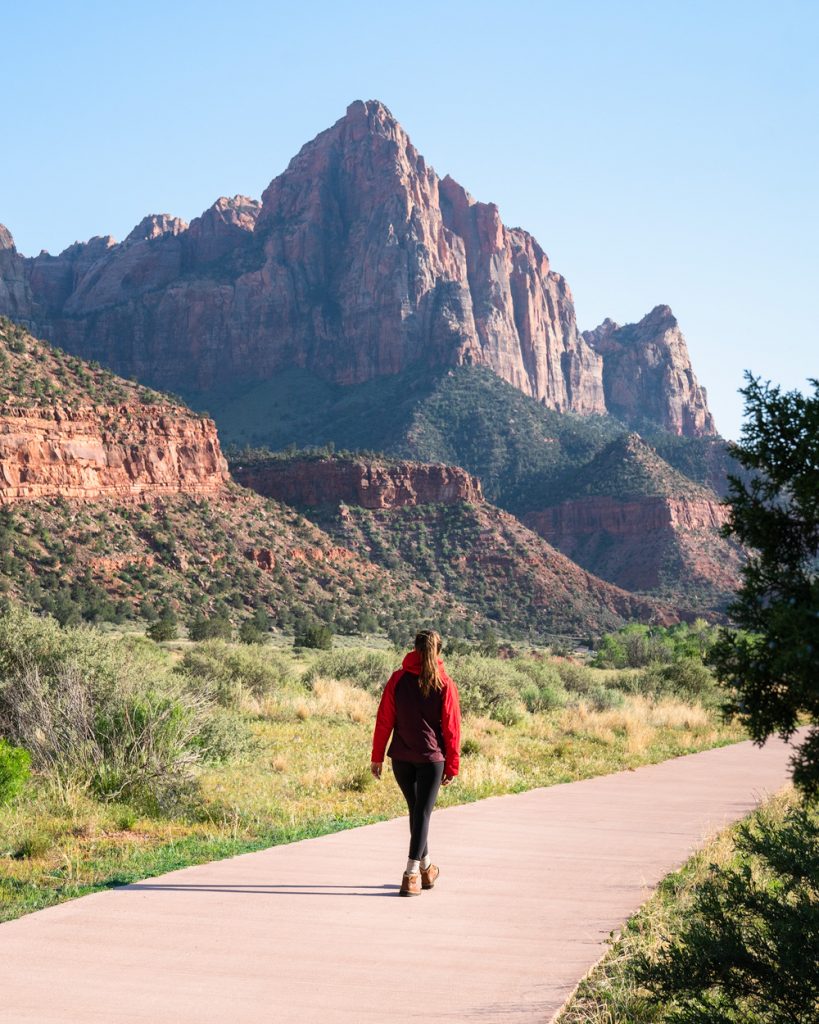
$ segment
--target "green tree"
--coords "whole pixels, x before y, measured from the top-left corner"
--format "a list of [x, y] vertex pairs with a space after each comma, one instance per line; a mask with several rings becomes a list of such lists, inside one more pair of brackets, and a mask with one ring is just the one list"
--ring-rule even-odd
[[230, 640], [232, 636], [232, 626], [230, 620], [225, 614], [218, 612], [206, 618], [200, 613], [191, 621], [188, 627], [188, 634], [190, 639], [196, 641], [215, 638]]
[[146, 635], [151, 639], [158, 642], [172, 640], [178, 638], [178, 622], [175, 614], [171, 610], [166, 610], [157, 620], [150, 625], [146, 631]]
[[742, 573], [742, 584], [729, 611], [738, 630], [723, 630], [710, 655], [719, 678], [731, 688], [737, 699], [733, 709], [745, 722], [753, 738], [760, 743], [775, 732], [789, 738], [805, 716], [813, 725], [792, 759], [794, 781], [807, 796], [819, 796], [819, 494], [819, 381], [811, 380], [815, 394], [806, 396], [797, 391], [787, 392], [746, 374], [745, 419], [740, 443], [732, 445], [732, 453], [748, 475], [730, 477], [730, 513], [723, 534], [737, 538], [749, 551]]
[[322, 649], [332, 649], [333, 632], [328, 624], [316, 621], [307, 621], [301, 623], [297, 629], [294, 641], [294, 647], [300, 647]]

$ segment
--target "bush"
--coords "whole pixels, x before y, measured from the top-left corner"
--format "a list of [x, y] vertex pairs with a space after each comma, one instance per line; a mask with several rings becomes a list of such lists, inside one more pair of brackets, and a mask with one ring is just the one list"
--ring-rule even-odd
[[187, 676], [173, 672], [163, 652], [146, 640], [108, 640], [89, 627], [61, 627], [54, 621], [13, 609], [0, 618], [0, 730], [29, 750], [34, 764], [64, 782], [75, 782], [108, 799], [145, 799], [158, 804], [173, 799], [191, 783], [201, 762], [220, 753], [211, 749], [208, 735], [215, 706], [202, 694], [195, 693]]
[[708, 706], [714, 706], [719, 703], [723, 696], [713, 675], [699, 659], [687, 658], [674, 663], [663, 665], [653, 665], [643, 670], [642, 677], [644, 691], [660, 695], [671, 695], [690, 700], [694, 700]]
[[394, 654], [383, 651], [344, 649], [321, 654], [315, 659], [305, 675], [305, 682], [311, 686], [316, 678], [323, 677], [338, 680], [347, 680], [373, 694], [380, 695], [390, 675], [397, 668]]
[[149, 638], [157, 642], [173, 640], [178, 637], [178, 623], [175, 615], [170, 612], [166, 612], [148, 627], [146, 634]]
[[459, 688], [461, 707], [464, 713], [485, 714], [506, 724], [512, 724], [520, 718], [523, 712], [519, 691], [525, 683], [526, 678], [519, 673], [511, 663], [503, 660], [486, 658], [476, 654], [453, 656], [447, 669]]
[[298, 629], [294, 638], [294, 647], [298, 647], [327, 650], [332, 649], [333, 634], [332, 629], [325, 623], [314, 622], [302, 624]]
[[520, 689], [520, 694], [528, 711], [535, 713], [548, 711], [565, 705], [568, 698], [563, 682], [556, 668], [550, 662], [519, 658], [512, 662], [515, 669], [525, 678]]
[[224, 707], [241, 707], [243, 693], [258, 699], [271, 695], [276, 689], [294, 679], [295, 675], [291, 662], [286, 657], [268, 648], [261, 650], [244, 647], [237, 647], [220, 640], [208, 640], [185, 652], [178, 670], [196, 682], [197, 688], [207, 693], [211, 698]]
[[725, 868], [712, 865], [708, 877], [698, 886], [680, 932], [654, 956], [639, 955], [635, 968], [636, 980], [650, 991], [652, 1004], [669, 1024], [739, 1024], [752, 1021], [761, 1024], [808, 1024], [816, 1021], [819, 996], [819, 823], [816, 814], [803, 807], [792, 809], [781, 823], [761, 812], [738, 828], [737, 861]]
[[31, 759], [29, 753], [23, 748], [13, 746], [0, 737], [0, 804], [8, 802], [19, 792], [29, 776]]
[[191, 621], [188, 628], [188, 634], [190, 639], [197, 642], [208, 639], [217, 638], [228, 640], [232, 638], [232, 625], [226, 614], [218, 613], [210, 617], [198, 616]]
[[245, 644], [263, 644], [267, 638], [267, 634], [258, 628], [252, 620], [245, 620], [241, 625], [239, 629], [239, 640]]

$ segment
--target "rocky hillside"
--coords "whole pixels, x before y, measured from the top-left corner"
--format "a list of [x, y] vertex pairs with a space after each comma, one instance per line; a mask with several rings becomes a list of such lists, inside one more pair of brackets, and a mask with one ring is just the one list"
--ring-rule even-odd
[[70, 357], [6, 321], [0, 323], [0, 474], [0, 574], [0, 590], [69, 621], [79, 618], [117, 620], [150, 616], [169, 606], [183, 618], [221, 613], [237, 622], [261, 608], [275, 624], [286, 627], [310, 615], [333, 622], [338, 629], [353, 630], [361, 619], [387, 626], [411, 617], [422, 621], [432, 614], [451, 624], [467, 620], [466, 608], [432, 591], [425, 582], [402, 578], [347, 549], [289, 507], [231, 483], [212, 422], [159, 395]]
[[463, 502], [483, 501], [480, 481], [458, 467], [357, 458], [321, 457], [290, 459], [282, 457], [256, 460], [250, 462], [239, 460], [231, 466], [232, 475], [239, 483], [264, 495], [292, 505], [309, 506], [349, 504], [368, 509], [386, 509], [427, 504], [451, 504]]
[[483, 366], [550, 409], [587, 415], [614, 411], [626, 421], [648, 418], [663, 429], [693, 437], [714, 432], [704, 392], [697, 384], [681, 333], [656, 311], [632, 329], [607, 324], [585, 337], [577, 329], [571, 291], [534, 238], [524, 230], [503, 225], [496, 205], [478, 202], [450, 177], [439, 178], [381, 102], [354, 102], [339, 121], [307, 144], [265, 191], [260, 203], [242, 196], [221, 200], [189, 225], [167, 214], [148, 216], [119, 244], [108, 236], [73, 245], [58, 256], [20, 257], [7, 230], [0, 233], [0, 312], [24, 322], [68, 350], [145, 382], [208, 400], [296, 370], [326, 384], [351, 386], [422, 368], [426, 374], [461, 365]]
[[221, 492], [229, 479], [213, 422], [140, 387], [118, 379], [106, 371], [92, 368], [32, 337], [8, 320], [0, 320], [0, 504], [39, 497], [124, 498], [162, 494], [187, 493], [203, 496]]
[[673, 469], [635, 433], [611, 443], [585, 465], [563, 479], [552, 504], [526, 513], [523, 521], [569, 557], [588, 570], [628, 590], [658, 595], [680, 607], [702, 612], [723, 609], [739, 582], [740, 551], [718, 533], [728, 514], [715, 493]]
[[239, 477], [257, 481], [265, 493], [286, 494], [300, 504], [305, 514], [343, 546], [409, 580], [422, 581], [501, 630], [531, 636], [552, 633], [595, 636], [619, 622], [636, 618], [667, 623], [675, 620], [675, 612], [649, 599], [637, 598], [581, 569], [513, 516], [484, 501], [476, 482], [461, 470], [407, 463], [368, 463], [358, 456], [327, 458], [281, 458], [260, 463], [261, 472], [236, 467]]

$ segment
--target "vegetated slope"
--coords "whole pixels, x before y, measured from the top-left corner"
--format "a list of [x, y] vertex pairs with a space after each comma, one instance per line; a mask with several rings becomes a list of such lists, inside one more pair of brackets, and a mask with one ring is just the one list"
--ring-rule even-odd
[[593, 636], [634, 617], [649, 621], [671, 621], [674, 613], [649, 600], [640, 600], [582, 570], [512, 516], [482, 500], [478, 483], [461, 469], [404, 462], [390, 463], [336, 455], [328, 458], [281, 458], [235, 466], [238, 478], [272, 496], [286, 495], [340, 544], [388, 568], [394, 575], [421, 581], [470, 609], [475, 618], [486, 619], [510, 635], [535, 636], [550, 633]]
[[498, 628], [533, 637], [549, 633], [596, 636], [622, 622], [632, 620], [669, 623], [676, 617], [673, 611], [648, 600], [641, 600], [583, 570], [511, 515], [487, 503], [410, 507], [394, 510], [367, 510], [350, 506], [332, 523], [320, 517], [317, 521], [341, 543], [360, 552], [369, 551], [372, 558], [396, 572], [405, 564], [416, 579], [423, 579], [486, 618]]
[[737, 546], [719, 535], [728, 512], [711, 489], [695, 483], [671, 467], [635, 433], [615, 440], [586, 464], [565, 475], [558, 490], [560, 501], [524, 515], [525, 522], [574, 560], [592, 572], [631, 591], [654, 593], [684, 609], [700, 612], [721, 611], [738, 585], [741, 553]]
[[560, 497], [563, 501], [602, 496], [626, 499], [660, 496], [667, 498], [684, 498], [690, 500], [715, 501], [714, 492], [690, 479], [667, 463], [637, 433], [623, 434], [610, 443], [587, 462], [562, 477], [559, 488]]
[[524, 230], [504, 225], [495, 204], [477, 202], [453, 179], [436, 175], [387, 108], [375, 100], [352, 103], [343, 117], [304, 146], [258, 201], [242, 196], [221, 199], [189, 225], [167, 214], [147, 215], [120, 244], [108, 236], [73, 245], [57, 256], [21, 257], [8, 231], [0, 227], [0, 310], [85, 358], [95, 358], [121, 373], [164, 388], [214, 391], [223, 384], [273, 380], [285, 370], [303, 369], [330, 383], [351, 385], [416, 369], [482, 365], [549, 408], [586, 415], [614, 411], [625, 419], [648, 416], [658, 427], [690, 436], [711, 435], [714, 426], [703, 389], [697, 384], [683, 337], [668, 307], [658, 306], [638, 324], [621, 327], [608, 321], [586, 336], [578, 332], [571, 292], [536, 240]]
[[[443, 612], [443, 600], [422, 583], [400, 582], [384, 569], [343, 548], [292, 509], [236, 486], [229, 480], [213, 424], [161, 396], [86, 365], [4, 321], [0, 325], [0, 506], [0, 585], [6, 593], [68, 621], [78, 618], [119, 620], [169, 607], [181, 614], [225, 612], [237, 620], [261, 607], [283, 627], [309, 613], [334, 622], [339, 629], [354, 629], [363, 615], [384, 625]], [[466, 613], [450, 601], [445, 611], [456, 621]]]
[[522, 393], [484, 367], [463, 367], [435, 375], [413, 371], [375, 382], [345, 387], [327, 385], [303, 373], [288, 373], [280, 381], [259, 383], [253, 389], [222, 397], [209, 405], [234, 461], [245, 458], [244, 446], [283, 450], [330, 445], [341, 450], [383, 454], [395, 458], [460, 466], [480, 478], [486, 498], [513, 512], [539, 505], [565, 471], [587, 461], [612, 439], [626, 433], [625, 427], [610, 416], [584, 416], [557, 413]]

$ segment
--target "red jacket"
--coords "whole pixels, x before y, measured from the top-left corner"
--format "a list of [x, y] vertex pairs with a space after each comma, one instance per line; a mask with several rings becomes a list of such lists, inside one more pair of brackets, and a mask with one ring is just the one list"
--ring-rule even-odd
[[445, 775], [452, 776], [458, 775], [460, 743], [460, 708], [457, 687], [445, 671], [442, 660], [438, 659], [439, 672], [444, 684], [443, 691], [433, 691], [425, 699], [421, 693], [417, 678], [421, 671], [421, 655], [414, 649], [404, 657], [401, 668], [391, 675], [385, 687], [378, 710], [374, 732], [371, 760], [375, 763], [383, 762], [390, 734], [394, 737], [387, 755], [400, 759], [419, 762], [444, 762]]

